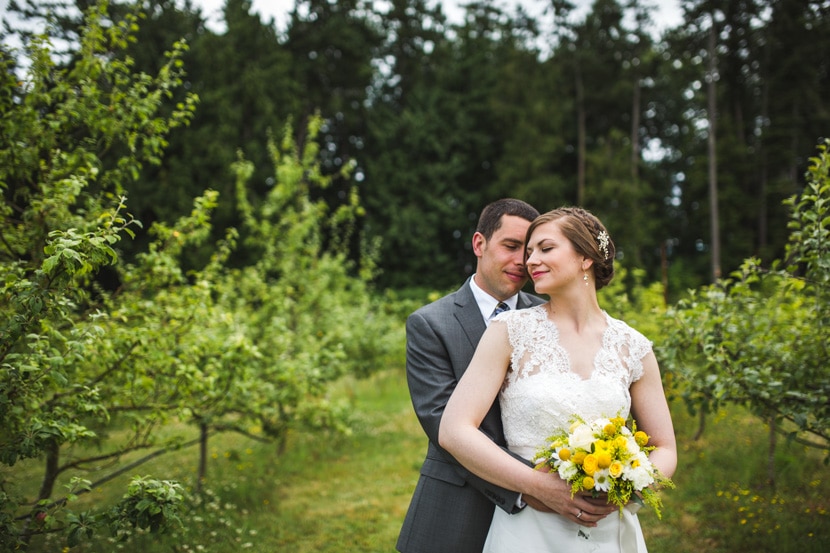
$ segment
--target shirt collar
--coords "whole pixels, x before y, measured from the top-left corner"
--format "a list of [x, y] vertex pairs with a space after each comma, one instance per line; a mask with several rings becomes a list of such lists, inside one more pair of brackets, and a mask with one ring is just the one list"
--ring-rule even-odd
[[[489, 320], [499, 301], [491, 296], [479, 287], [475, 281], [475, 273], [470, 280], [470, 285], [475, 299], [485, 323], [489, 326]], [[502, 301], [509, 306], [511, 310], [516, 309], [518, 300], [518, 293]]]

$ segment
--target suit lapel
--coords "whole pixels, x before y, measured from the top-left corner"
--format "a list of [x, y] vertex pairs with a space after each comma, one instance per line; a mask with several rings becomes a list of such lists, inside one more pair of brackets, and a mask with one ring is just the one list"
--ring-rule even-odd
[[[455, 306], [454, 315], [462, 329], [472, 349], [475, 349], [483, 334], [486, 329], [486, 325], [471, 288], [469, 279], [455, 294], [454, 303]], [[532, 301], [534, 297], [524, 293], [520, 292], [517, 299], [517, 309], [522, 309], [532, 307], [537, 303], [541, 303], [541, 299], [537, 302]]]
[[476, 302], [468, 281], [457, 291], [455, 299], [455, 310], [454, 315], [458, 321], [466, 336], [472, 349], [475, 349], [486, 328], [481, 312]]

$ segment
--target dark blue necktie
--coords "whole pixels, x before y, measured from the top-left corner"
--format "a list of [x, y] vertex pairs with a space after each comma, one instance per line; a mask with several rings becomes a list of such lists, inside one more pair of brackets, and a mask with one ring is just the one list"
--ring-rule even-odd
[[508, 311], [510, 308], [507, 304], [503, 302], [499, 302], [490, 318], [492, 318], [505, 311]]

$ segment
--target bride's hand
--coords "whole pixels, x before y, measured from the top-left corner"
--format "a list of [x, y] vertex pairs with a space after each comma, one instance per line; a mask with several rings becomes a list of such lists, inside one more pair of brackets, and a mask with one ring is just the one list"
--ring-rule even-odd
[[579, 494], [571, 495], [571, 486], [556, 473], [552, 473], [542, 470], [540, 476], [537, 480], [539, 485], [534, 491], [532, 497], [543, 503], [547, 508], [580, 525], [587, 527], [595, 527], [599, 521], [617, 510], [616, 506], [608, 503], [607, 497], [595, 498]]

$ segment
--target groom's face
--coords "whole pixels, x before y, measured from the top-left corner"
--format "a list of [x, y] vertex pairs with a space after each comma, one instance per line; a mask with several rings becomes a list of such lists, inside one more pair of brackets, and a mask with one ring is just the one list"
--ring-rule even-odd
[[515, 295], [524, 285], [528, 279], [524, 263], [524, 240], [530, 222], [520, 217], [506, 215], [501, 218], [501, 224], [488, 241], [481, 233], [476, 233], [473, 237], [473, 248], [478, 260], [476, 272], [476, 284], [496, 299], [503, 300]]

